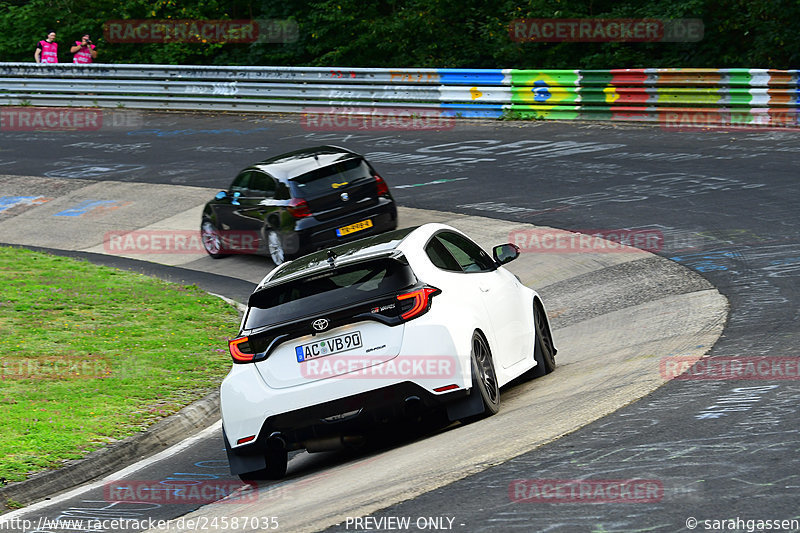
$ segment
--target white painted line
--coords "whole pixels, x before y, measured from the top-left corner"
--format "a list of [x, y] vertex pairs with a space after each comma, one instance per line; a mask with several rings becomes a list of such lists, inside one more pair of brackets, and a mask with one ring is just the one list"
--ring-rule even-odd
[[152, 456], [143, 459], [103, 478], [61, 494], [14, 511], [9, 512], [0, 516], [0, 525], [16, 518], [20, 518], [27, 514], [70, 499], [88, 491], [101, 487], [107, 482], [121, 479], [155, 463], [164, 459], [170, 458], [199, 441], [207, 438], [216, 432], [221, 432], [221, 420], [218, 421], [194, 435]]

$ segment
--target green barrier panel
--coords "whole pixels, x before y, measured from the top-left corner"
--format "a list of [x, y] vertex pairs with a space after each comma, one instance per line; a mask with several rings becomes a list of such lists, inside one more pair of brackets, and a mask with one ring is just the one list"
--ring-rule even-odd
[[560, 87], [577, 86], [580, 82], [580, 75], [578, 70], [525, 70], [511, 69], [511, 86], [537, 86]]
[[581, 82], [581, 86], [585, 87], [588, 86], [605, 86], [610, 85], [613, 78], [613, 75], [610, 70], [580, 70]]
[[511, 104], [539, 104], [548, 105], [572, 103], [580, 103], [579, 87], [547, 86], [542, 85], [537, 87], [511, 87]]

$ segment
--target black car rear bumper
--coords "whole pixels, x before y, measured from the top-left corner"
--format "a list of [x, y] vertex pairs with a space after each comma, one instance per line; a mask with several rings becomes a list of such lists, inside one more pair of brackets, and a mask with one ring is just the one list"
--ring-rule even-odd
[[[284, 252], [291, 256], [298, 256], [328, 247], [348, 242], [369, 236], [396, 229], [397, 225], [397, 208], [393, 200], [382, 198], [378, 204], [357, 212], [349, 212], [347, 216], [323, 221], [319, 221], [312, 217], [298, 221], [296, 225], [294, 234], [284, 235]], [[341, 237], [337, 236], [337, 229], [367, 220], [372, 221], [372, 227], [351, 233]]]

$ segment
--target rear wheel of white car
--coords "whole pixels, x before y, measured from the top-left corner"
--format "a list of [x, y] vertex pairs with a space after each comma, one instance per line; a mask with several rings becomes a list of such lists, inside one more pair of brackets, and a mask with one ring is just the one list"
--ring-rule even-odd
[[283, 447], [270, 447], [265, 454], [266, 468], [256, 471], [238, 475], [242, 481], [250, 481], [276, 479], [280, 479], [284, 477], [286, 473], [288, 460], [288, 453]]
[[529, 370], [526, 376], [530, 378], [535, 378], [543, 376], [553, 371], [556, 365], [555, 360], [555, 353], [556, 353], [544, 312], [538, 305], [534, 305], [534, 322], [536, 333], [536, 341], [534, 351], [534, 358], [537, 363], [535, 367]]
[[480, 394], [484, 407], [484, 412], [476, 417], [472, 417], [467, 421], [490, 416], [498, 412], [499, 408], [499, 386], [494, 367], [492, 356], [488, 344], [482, 335], [477, 331], [473, 333], [472, 342], [471, 358], [473, 381], [473, 388]]

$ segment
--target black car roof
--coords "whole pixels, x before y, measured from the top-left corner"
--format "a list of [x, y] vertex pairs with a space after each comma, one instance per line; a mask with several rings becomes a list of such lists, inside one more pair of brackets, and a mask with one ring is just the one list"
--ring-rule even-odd
[[290, 179], [338, 162], [361, 157], [358, 153], [336, 146], [327, 145], [303, 149], [279, 155], [262, 161], [253, 165], [253, 167], [260, 169], [279, 179]]
[[271, 277], [268, 283], [285, 280], [299, 274], [303, 274], [329, 267], [328, 258], [328, 250], [332, 251], [336, 254], [335, 263], [389, 256], [394, 255], [396, 249], [406, 236], [418, 227], [410, 227], [383, 233], [321, 250], [301, 257], [283, 265], [276, 274]]

